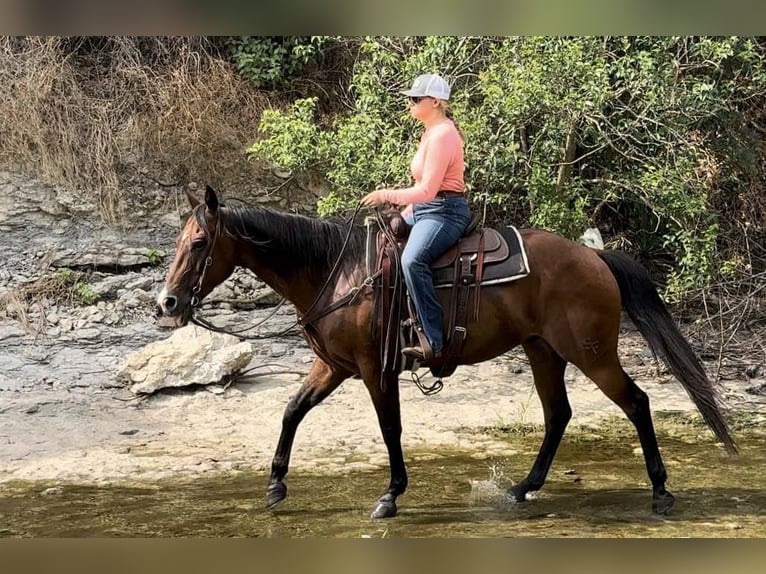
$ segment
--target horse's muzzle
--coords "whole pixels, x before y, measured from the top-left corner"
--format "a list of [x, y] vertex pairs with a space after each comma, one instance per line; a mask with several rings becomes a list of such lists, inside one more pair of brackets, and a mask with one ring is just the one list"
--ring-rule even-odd
[[189, 321], [192, 315], [191, 308], [187, 305], [180, 305], [178, 297], [170, 293], [164, 288], [157, 298], [155, 309], [155, 318], [164, 326], [168, 326], [181, 327], [186, 325]]
[[168, 315], [172, 316], [176, 314], [177, 310], [178, 301], [176, 297], [172, 295], [165, 295], [159, 303], [158, 306], [162, 313]]

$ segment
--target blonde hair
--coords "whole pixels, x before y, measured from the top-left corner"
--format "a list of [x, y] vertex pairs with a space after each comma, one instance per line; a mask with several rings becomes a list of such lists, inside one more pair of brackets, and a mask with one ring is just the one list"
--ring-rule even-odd
[[443, 115], [448, 119], [451, 120], [462, 137], [463, 134], [458, 125], [456, 121], [450, 104], [448, 101], [440, 99], [435, 99], [438, 103], [438, 107]]

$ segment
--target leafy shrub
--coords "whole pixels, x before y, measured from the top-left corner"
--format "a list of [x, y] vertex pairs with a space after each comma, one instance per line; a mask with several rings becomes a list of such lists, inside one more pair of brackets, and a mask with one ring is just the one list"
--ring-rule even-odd
[[261, 138], [249, 149], [252, 155], [291, 170], [296, 175], [312, 172], [326, 179], [332, 191], [319, 201], [318, 213], [329, 216], [349, 207], [364, 194], [376, 187], [409, 185], [409, 166], [421, 129], [409, 116], [404, 99], [397, 93], [419, 73], [441, 72], [453, 85], [452, 107], [466, 143], [466, 181], [476, 208], [490, 208], [495, 219], [546, 228], [575, 239], [587, 226], [599, 225], [611, 243], [630, 250], [666, 274], [669, 296], [676, 296], [709, 279], [717, 267], [719, 216], [712, 206], [721, 190], [739, 191], [756, 181], [758, 155], [745, 153], [752, 138], [742, 114], [758, 108], [766, 93], [764, 48], [752, 38], [657, 37], [513, 38], [430, 37], [426, 38], [366, 38], [362, 44], [349, 87], [352, 109], [330, 120], [318, 117], [315, 99], [300, 99], [284, 110], [271, 110], [262, 116]]
[[226, 43], [231, 57], [239, 73], [258, 87], [274, 88], [299, 75], [305, 67], [318, 61], [321, 55], [321, 48], [328, 38], [317, 36], [244, 36], [227, 38]]

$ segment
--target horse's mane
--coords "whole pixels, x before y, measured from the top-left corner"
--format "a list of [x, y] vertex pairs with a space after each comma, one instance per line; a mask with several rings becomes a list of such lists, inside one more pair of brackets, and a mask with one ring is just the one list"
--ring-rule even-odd
[[[251, 206], [224, 207], [221, 212], [224, 233], [253, 245], [262, 262], [281, 275], [303, 274], [308, 273], [326, 276], [338, 259], [348, 232], [347, 224], [276, 211], [268, 208]], [[348, 274], [359, 268], [365, 257], [365, 240], [363, 227], [354, 226], [345, 248], [341, 270]]]

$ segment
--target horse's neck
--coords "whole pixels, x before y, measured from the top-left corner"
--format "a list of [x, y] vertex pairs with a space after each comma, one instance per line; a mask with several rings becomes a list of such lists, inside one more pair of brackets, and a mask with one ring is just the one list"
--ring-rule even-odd
[[[316, 222], [300, 217], [268, 212], [247, 219], [249, 227], [241, 230], [245, 236], [261, 239], [270, 238], [271, 244], [261, 245], [240, 238], [236, 239], [235, 252], [238, 256], [237, 264], [249, 269], [274, 290], [293, 304], [300, 312], [304, 312], [312, 305], [322, 289], [322, 298], [330, 301], [339, 288], [349, 282], [348, 269], [341, 270], [324, 286], [335, 262], [328, 260], [327, 255], [335, 249], [334, 242], [336, 238], [333, 234], [323, 235], [328, 230], [316, 227]], [[283, 229], [291, 228], [298, 233], [292, 235], [282, 234]], [[344, 257], [350, 257], [348, 252]]]
[[284, 277], [276, 273], [256, 257], [250, 253], [243, 251], [243, 256], [237, 265], [247, 268], [282, 297], [286, 299], [291, 303], [301, 312], [305, 312], [314, 300], [320, 286], [315, 286], [309, 281], [297, 281], [290, 277]]

